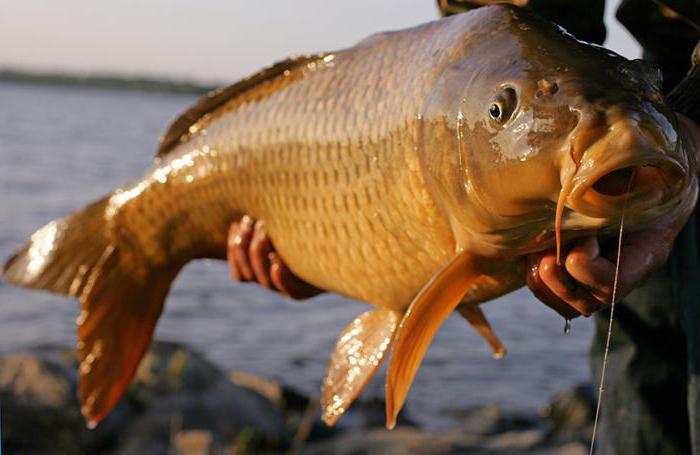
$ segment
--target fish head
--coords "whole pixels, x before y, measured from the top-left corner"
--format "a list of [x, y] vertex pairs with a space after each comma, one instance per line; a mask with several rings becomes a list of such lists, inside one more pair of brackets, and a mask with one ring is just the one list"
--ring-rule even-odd
[[579, 41], [559, 27], [523, 10], [492, 6], [491, 21], [484, 20], [483, 39], [470, 46], [443, 68], [423, 111], [420, 153], [428, 185], [449, 221], [459, 249], [468, 249], [484, 255], [522, 254], [553, 247], [559, 228], [565, 241], [594, 233], [611, 233], [618, 228], [624, 207], [626, 224], [629, 230], [641, 229], [660, 217], [682, 216], [692, 210], [697, 192], [697, 175], [674, 113], [665, 103], [660, 90], [660, 72], [645, 62], [626, 59], [601, 47]]
[[570, 107], [578, 115], [578, 122], [568, 141], [568, 157], [563, 157], [559, 167], [562, 186], [558, 200], [561, 217], [561, 229], [571, 237], [582, 231], [591, 230], [604, 234], [617, 231], [624, 211], [626, 231], [640, 230], [653, 225], [657, 220], [686, 216], [693, 209], [697, 196], [697, 177], [695, 160], [676, 115], [665, 102], [660, 90], [661, 80], [658, 70], [641, 61], [621, 60], [611, 70], [601, 73], [601, 81], [569, 81], [578, 93], [571, 98]]

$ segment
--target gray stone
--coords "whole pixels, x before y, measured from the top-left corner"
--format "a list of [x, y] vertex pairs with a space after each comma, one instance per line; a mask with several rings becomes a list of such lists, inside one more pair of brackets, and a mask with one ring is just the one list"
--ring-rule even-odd
[[585, 443], [590, 440], [595, 412], [595, 401], [594, 392], [590, 384], [581, 384], [554, 396], [550, 402], [541, 412], [542, 416], [546, 418], [551, 426], [551, 437], [562, 440], [578, 440]]
[[0, 400], [2, 404], [2, 444], [7, 453], [74, 453], [112, 451], [119, 453], [167, 453], [192, 444], [204, 447], [203, 439], [197, 431], [205, 431], [211, 438], [211, 451], [231, 449], [282, 449], [288, 445], [289, 435], [282, 409], [257, 391], [235, 384], [221, 371], [200, 355], [174, 343], [155, 342], [140, 366], [134, 381], [123, 398], [108, 417], [101, 422], [95, 430], [88, 430], [80, 413], [77, 398], [77, 363], [73, 349], [40, 347], [28, 352], [0, 355]]
[[493, 405], [485, 405], [454, 413], [459, 431], [470, 434], [481, 435], [488, 435], [510, 431], [517, 431], [543, 428], [543, 422], [536, 416], [527, 415], [515, 413], [505, 413], [499, 406]]
[[188, 431], [181, 431], [174, 435], [172, 442], [171, 451], [175, 455], [208, 455], [214, 450], [213, 437], [210, 432], [202, 430], [190, 430]]
[[86, 427], [77, 402], [76, 374], [69, 358], [59, 354], [62, 350], [51, 350], [43, 348], [33, 352], [23, 352], [6, 354], [0, 358], [0, 402], [2, 406], [2, 447], [9, 453], [74, 453], [86, 451], [98, 451], [109, 446], [115, 438], [118, 431], [125, 423], [125, 408], [119, 405], [98, 430], [90, 431]]
[[483, 447], [490, 449], [496, 449], [501, 451], [516, 450], [521, 452], [533, 449], [538, 445], [544, 442], [545, 436], [540, 430], [526, 430], [524, 431], [510, 431], [492, 436], [483, 442]]
[[305, 454], [463, 454], [504, 455], [508, 454], [575, 455], [585, 453], [593, 415], [592, 390], [581, 386], [557, 395], [541, 416], [507, 413], [496, 406], [483, 406], [456, 413], [456, 425], [448, 431], [428, 431], [419, 429], [404, 417], [395, 431], [384, 431], [384, 402], [380, 399], [359, 400], [336, 428], [328, 429], [318, 420], [318, 404], [302, 394], [268, 379], [244, 373], [225, 374], [199, 354], [175, 343], [155, 342], [148, 352], [125, 396], [110, 415], [93, 432], [86, 429], [76, 398], [76, 359], [73, 350], [48, 347], [0, 356], [0, 398], [2, 402], [3, 448], [9, 453], [68, 453], [161, 454], [276, 453], [290, 449]]
[[173, 435], [196, 430], [206, 430], [211, 437], [211, 446], [223, 449], [227, 447], [242, 445], [246, 448], [265, 448], [270, 449], [287, 447], [289, 436], [282, 410], [264, 396], [254, 390], [236, 385], [222, 372], [202, 356], [175, 343], [159, 342], [154, 344], [141, 364], [129, 391], [129, 400], [133, 405], [143, 410], [132, 421], [121, 437], [122, 442], [116, 453], [166, 453], [173, 444]]

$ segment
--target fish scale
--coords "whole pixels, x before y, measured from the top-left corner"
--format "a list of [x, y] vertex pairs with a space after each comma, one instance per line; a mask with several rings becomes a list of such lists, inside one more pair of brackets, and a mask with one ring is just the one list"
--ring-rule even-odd
[[[152, 197], [133, 198], [119, 208], [123, 225], [140, 227], [125, 234], [140, 239], [137, 247], [153, 265], [201, 254], [200, 250], [224, 249], [226, 227], [244, 213], [263, 221], [282, 258], [297, 275], [318, 286], [390, 308], [403, 309], [426, 280], [454, 253], [454, 242], [446, 222], [433, 203], [421, 175], [415, 143], [416, 119], [428, 81], [421, 87], [413, 78], [428, 79], [428, 66], [436, 64], [429, 45], [419, 51], [423, 59], [413, 60], [410, 68], [401, 68], [403, 52], [415, 52], [415, 46], [401, 48], [408, 39], [415, 44], [415, 38], [403, 33], [391, 33], [353, 50], [339, 52], [284, 74], [243, 94], [196, 124], [191, 135], [166, 156], [145, 179]], [[147, 220], [148, 230], [136, 220], [140, 213], [153, 212], [153, 205], [170, 208]], [[400, 84], [410, 85], [416, 96], [390, 99], [389, 92], [404, 89]], [[411, 71], [403, 78], [396, 78], [387, 69], [393, 65], [392, 71]], [[366, 58], [368, 53], [383, 56], [374, 60]], [[434, 33], [428, 25], [419, 32]], [[162, 235], [166, 229], [178, 235]]]

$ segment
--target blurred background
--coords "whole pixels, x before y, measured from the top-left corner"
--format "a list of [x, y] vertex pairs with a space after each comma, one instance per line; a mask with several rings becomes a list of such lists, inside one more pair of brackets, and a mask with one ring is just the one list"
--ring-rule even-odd
[[[194, 79], [207, 82], [224, 82], [233, 81], [275, 61], [296, 54], [338, 49], [349, 46], [375, 32], [409, 27], [438, 18], [438, 10], [433, 0], [360, 0], [349, 2], [314, 0], [235, 1], [227, 0], [125, 0], [117, 2], [95, 2], [88, 0], [24, 0], [20, 2], [4, 2], [0, 16], [0, 66], [32, 69], [141, 75]], [[619, 0], [610, 0], [606, 5], [608, 36], [605, 46], [631, 58], [640, 56], [639, 48], [613, 17]]]
[[[5, 2], [0, 10], [0, 69], [13, 77], [0, 78], [0, 255], [6, 259], [35, 229], [82, 206], [143, 173], [152, 161], [158, 138], [169, 121], [198, 98], [196, 93], [171, 93], [166, 90], [119, 90], [53, 84], [51, 80], [29, 84], [22, 80], [24, 72], [139, 77], [194, 82], [192, 87], [227, 84], [289, 55], [347, 47], [372, 33], [414, 25], [439, 18], [435, 3], [429, 0], [400, 0], [339, 2], [319, 0], [283, 0], [263, 2], [211, 0], [164, 0], [104, 2], [85, 0], [41, 1]], [[157, 329], [156, 338], [181, 342], [199, 351], [224, 370], [239, 370], [269, 377], [313, 397], [317, 396], [328, 356], [340, 330], [368, 306], [329, 294], [304, 302], [288, 301], [255, 285], [233, 284], [223, 262], [201, 261], [190, 265], [177, 279]], [[590, 379], [587, 351], [592, 333], [591, 320], [575, 319], [570, 333], [564, 334], [564, 321], [523, 289], [482, 306], [510, 351], [504, 359], [494, 360], [484, 342], [457, 316], [448, 320], [434, 341], [408, 399], [407, 414], [427, 429], [447, 429], [462, 409], [493, 403], [512, 411], [535, 412], [556, 392]], [[10, 352], [43, 344], [73, 346], [78, 303], [58, 296], [15, 288], [0, 282], [0, 352]], [[605, 46], [633, 59], [641, 54], [639, 48], [612, 17], [617, 1], [607, 4], [608, 38]], [[383, 396], [383, 371], [367, 388], [363, 396]]]

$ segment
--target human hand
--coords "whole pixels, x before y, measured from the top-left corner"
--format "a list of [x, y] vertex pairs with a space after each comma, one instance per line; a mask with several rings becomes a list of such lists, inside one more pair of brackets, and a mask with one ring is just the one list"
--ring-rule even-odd
[[[574, 242], [563, 257], [562, 265], [556, 264], [556, 253], [554, 249], [530, 255], [528, 259], [527, 284], [537, 298], [566, 318], [573, 318], [580, 315], [589, 316], [594, 312], [608, 306], [612, 298], [617, 248], [617, 241], [602, 245], [596, 237], [585, 237]], [[670, 254], [675, 238], [687, 221], [687, 217], [663, 220], [646, 230], [623, 235], [616, 299], [620, 299], [637, 287], [653, 272], [665, 264]], [[691, 158], [696, 166], [700, 161], [700, 128], [685, 116], [678, 115], [681, 128], [687, 141]]]
[[[597, 237], [591, 236], [577, 240], [563, 257], [562, 265], [557, 265], [555, 249], [529, 255], [527, 285], [538, 299], [568, 319], [582, 315], [587, 316], [610, 305], [612, 300], [616, 263], [617, 241], [607, 242], [602, 245]], [[619, 273], [615, 297], [617, 302], [637, 287], [653, 272], [665, 264], [671, 251], [674, 239], [684, 224], [677, 222], [671, 225], [661, 226], [644, 231], [623, 235]]]
[[278, 255], [266, 231], [262, 222], [253, 220], [245, 215], [239, 222], [232, 223], [229, 229], [227, 243], [227, 259], [232, 277], [238, 281], [254, 281], [269, 289], [276, 291], [294, 299], [305, 299], [315, 296], [323, 291], [304, 281], [295, 276]]

